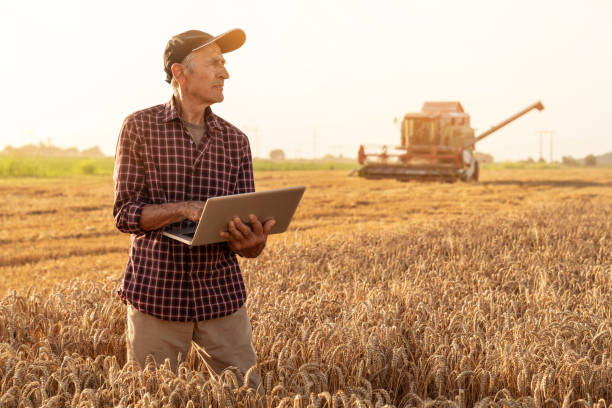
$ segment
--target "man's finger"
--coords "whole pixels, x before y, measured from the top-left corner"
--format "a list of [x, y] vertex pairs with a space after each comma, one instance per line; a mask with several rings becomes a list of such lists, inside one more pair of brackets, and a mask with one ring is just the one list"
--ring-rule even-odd
[[245, 239], [241, 232], [237, 229], [235, 224], [234, 221], [229, 221], [228, 226], [228, 231], [230, 234], [232, 239], [240, 241]]
[[258, 236], [262, 235], [263, 231], [262, 224], [254, 214], [249, 214], [249, 219], [253, 232]]
[[218, 234], [223, 238], [224, 238], [228, 240], [228, 244], [230, 248], [231, 249], [235, 251], [239, 250], [241, 248], [240, 244], [236, 241], [230, 233], [226, 231], [222, 231]]
[[244, 224], [240, 218], [236, 217], [235, 219], [234, 217], [234, 223], [236, 227], [241, 233], [244, 237], [248, 239], [250, 235], [254, 232], [250, 229], [248, 225]]
[[266, 221], [263, 227], [263, 231], [265, 235], [268, 235], [270, 232], [272, 228], [276, 223], [277, 222], [273, 219], [269, 219], [271, 220]]

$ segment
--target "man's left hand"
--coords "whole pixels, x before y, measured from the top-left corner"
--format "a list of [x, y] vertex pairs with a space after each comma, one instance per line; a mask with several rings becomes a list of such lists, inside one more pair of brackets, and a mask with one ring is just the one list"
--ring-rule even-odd
[[228, 232], [224, 231], [220, 232], [220, 236], [227, 239], [230, 249], [244, 257], [251, 258], [257, 257], [264, 249], [270, 231], [276, 222], [274, 219], [267, 220], [263, 225], [254, 214], [249, 214], [249, 220], [250, 226], [242, 222], [240, 218], [236, 217], [228, 222]]

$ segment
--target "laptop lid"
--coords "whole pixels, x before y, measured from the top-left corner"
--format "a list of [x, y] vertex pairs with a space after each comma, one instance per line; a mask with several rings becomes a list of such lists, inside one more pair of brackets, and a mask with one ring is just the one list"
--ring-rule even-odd
[[164, 235], [190, 245], [195, 246], [227, 241], [228, 240], [219, 236], [220, 231], [227, 231], [227, 225], [230, 220], [237, 216], [249, 226], [248, 217], [250, 213], [255, 214], [262, 223], [271, 218], [277, 220], [269, 234], [281, 233], [286, 231], [301, 199], [305, 190], [305, 185], [285, 188], [209, 198], [206, 202], [199, 222], [192, 239], [170, 231], [164, 231]]

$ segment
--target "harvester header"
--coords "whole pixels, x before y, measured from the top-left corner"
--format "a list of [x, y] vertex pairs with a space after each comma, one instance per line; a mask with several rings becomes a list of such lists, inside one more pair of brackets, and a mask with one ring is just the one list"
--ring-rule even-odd
[[460, 102], [425, 102], [420, 112], [408, 113], [402, 119], [400, 145], [394, 147], [392, 152], [386, 145], [378, 152], [367, 152], [364, 145], [360, 146], [358, 160], [362, 167], [359, 172], [360, 177], [377, 178], [389, 177], [401, 179], [432, 179], [477, 181], [479, 176], [479, 166], [474, 156], [474, 144], [534, 109], [542, 110], [544, 107], [541, 102], [535, 103], [477, 136], [470, 124], [470, 116], [464, 110]]

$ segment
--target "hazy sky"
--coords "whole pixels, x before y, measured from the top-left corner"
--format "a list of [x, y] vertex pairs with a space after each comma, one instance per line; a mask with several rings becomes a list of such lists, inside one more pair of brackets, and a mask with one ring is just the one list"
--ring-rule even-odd
[[[89, 1], [54, 1], [3, 2], [0, 6], [0, 32], [3, 39], [2, 64], [0, 148], [51, 139], [56, 145], [84, 148], [98, 145], [108, 154], [113, 154], [120, 125], [128, 113], [167, 101], [172, 91], [164, 79], [162, 56], [166, 42], [172, 35], [195, 27], [215, 35], [235, 27], [244, 28], [248, 39], [242, 48], [226, 55], [230, 78], [225, 85], [225, 102], [213, 106], [214, 111], [249, 134], [254, 155], [266, 156], [271, 148], [282, 148], [290, 157], [329, 153], [355, 156], [359, 144], [398, 144], [400, 134], [392, 119], [417, 110], [428, 100], [459, 100], [472, 118], [472, 126], [481, 132], [540, 99], [547, 109], [532, 112], [478, 144], [478, 150], [492, 154], [498, 160], [539, 156], [538, 130], [554, 130], [554, 157], [612, 151], [612, 1], [378, 1]], [[547, 139], [545, 157], [549, 156]]]

